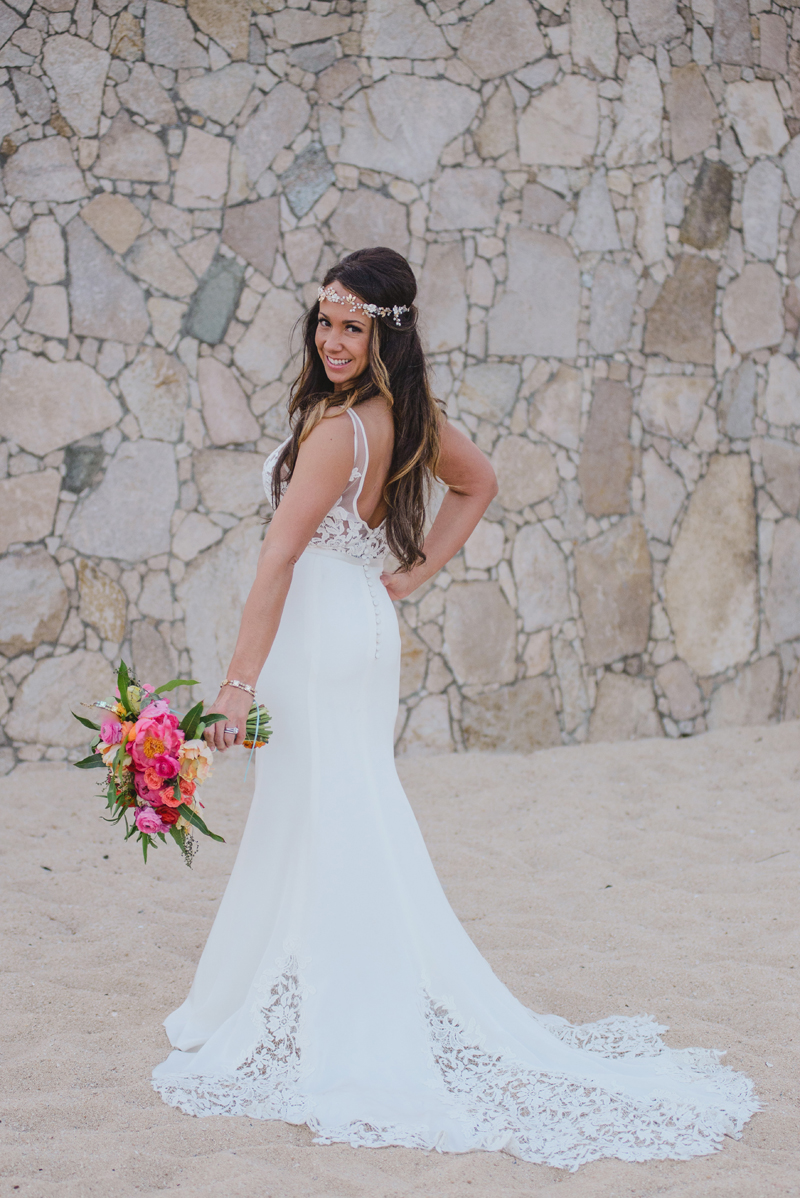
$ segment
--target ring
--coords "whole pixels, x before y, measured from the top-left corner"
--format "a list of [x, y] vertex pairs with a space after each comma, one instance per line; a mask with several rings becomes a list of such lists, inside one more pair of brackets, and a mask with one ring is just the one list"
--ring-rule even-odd
[[239, 729], [238, 727], [225, 727], [223, 731], [225, 735], [226, 734], [238, 735]]

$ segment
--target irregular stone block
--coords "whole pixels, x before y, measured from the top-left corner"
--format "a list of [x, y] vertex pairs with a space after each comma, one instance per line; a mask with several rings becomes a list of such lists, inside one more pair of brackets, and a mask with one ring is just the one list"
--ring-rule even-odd
[[266, 277], [271, 276], [280, 233], [279, 212], [279, 201], [276, 196], [226, 209], [222, 233], [222, 241], [252, 265]]
[[199, 694], [210, 694], [224, 676], [236, 642], [242, 610], [256, 573], [263, 531], [256, 517], [242, 522], [224, 536], [222, 540], [188, 565], [185, 576], [176, 588], [177, 598], [185, 610], [186, 635], [192, 660], [192, 676], [199, 681]]
[[571, 52], [573, 63], [599, 76], [611, 77], [615, 76], [617, 56], [616, 23], [612, 13], [598, 0], [573, 0], [570, 7], [571, 27]]
[[[14, 12], [6, 4], [2, 4], [2, 8], [0, 8], [0, 45], [4, 45], [19, 26], [23, 24], [23, 19]], [[24, 0], [19, 6], [22, 11], [25, 11], [25, 5]]]
[[636, 215], [636, 228], [635, 245], [643, 262], [648, 266], [661, 261], [667, 256], [664, 208], [664, 188], [660, 176], [656, 176], [635, 188], [633, 199], [633, 209]]
[[405, 698], [419, 690], [424, 682], [427, 665], [427, 649], [424, 644], [409, 627], [404, 618], [398, 618], [401, 648], [400, 691], [400, 697]]
[[298, 218], [309, 212], [335, 181], [335, 174], [322, 145], [312, 143], [296, 157], [294, 161], [281, 177], [281, 182], [284, 194], [292, 210]]
[[572, 618], [566, 562], [563, 553], [540, 524], [526, 524], [518, 532], [513, 545], [512, 564], [518, 597], [518, 612], [522, 616], [525, 632], [535, 632]]
[[223, 449], [205, 449], [198, 452], [194, 458], [194, 475], [202, 502], [210, 512], [223, 512], [242, 517], [253, 514], [266, 500], [261, 475], [264, 455]]
[[228, 189], [228, 170], [230, 154], [230, 143], [226, 138], [213, 136], [202, 130], [191, 127], [186, 130], [186, 137], [175, 174], [173, 198], [177, 207], [193, 209], [218, 208], [222, 206]]
[[37, 217], [30, 225], [25, 241], [25, 272], [32, 282], [42, 284], [53, 284], [61, 281], [65, 273], [65, 265], [64, 242], [60, 227], [54, 217]]
[[188, 108], [198, 112], [223, 126], [230, 124], [239, 113], [251, 91], [255, 77], [255, 69], [246, 62], [235, 62], [219, 70], [193, 78], [180, 85], [179, 95]]
[[135, 621], [131, 628], [131, 651], [134, 676], [143, 682], [147, 682], [155, 686], [159, 680], [174, 676], [178, 671], [176, 655], [172, 648], [164, 639], [153, 624], [147, 620]]
[[492, 168], [453, 168], [444, 170], [433, 186], [431, 193], [429, 227], [436, 230], [468, 228], [476, 229], [494, 226], [499, 212], [499, 201], [504, 185], [503, 174]]
[[55, 642], [64, 622], [69, 604], [68, 593], [54, 560], [43, 548], [36, 548], [29, 552], [12, 554], [0, 560], [0, 652], [9, 657], [31, 651], [43, 642]]
[[566, 202], [555, 192], [537, 183], [529, 183], [524, 186], [522, 194], [522, 206], [521, 223], [526, 226], [537, 225], [551, 226], [558, 223], [568, 208]]
[[747, 0], [725, 0], [725, 3], [716, 4], [714, 10], [713, 57], [715, 62], [751, 67], [753, 60], [751, 37], [750, 16]]
[[162, 233], [157, 230], [151, 230], [136, 240], [129, 253], [126, 260], [129, 270], [148, 284], [174, 297], [183, 298], [190, 296], [197, 287], [197, 281], [194, 275], [172, 248]]
[[73, 718], [72, 711], [77, 696], [85, 696], [90, 699], [113, 697], [114, 680], [110, 665], [100, 653], [79, 649], [65, 656], [46, 658], [39, 662], [23, 682], [16, 695], [11, 712], [6, 721], [6, 733], [13, 739], [24, 743], [33, 742], [76, 749], [88, 744], [88, 731]]
[[349, 21], [339, 15], [322, 16], [312, 12], [295, 9], [285, 9], [276, 13], [274, 20], [276, 36], [280, 41], [295, 45], [316, 42], [336, 36], [349, 31]]
[[187, 562], [197, 557], [201, 552], [217, 542], [222, 536], [222, 529], [203, 514], [193, 511], [188, 513], [179, 526], [173, 538], [172, 545], [172, 552], [180, 561]]
[[553, 647], [555, 663], [561, 695], [561, 715], [566, 733], [574, 732], [577, 727], [583, 723], [589, 706], [580, 661], [574, 649], [564, 637], [554, 638]]
[[483, 363], [475, 366], [467, 366], [459, 393], [459, 409], [470, 413], [482, 419], [497, 423], [501, 422], [511, 411], [514, 405], [521, 381], [520, 366], [508, 363]]
[[110, 47], [111, 55], [127, 62], [134, 62], [142, 57], [144, 49], [144, 42], [140, 23], [132, 12], [122, 12], [119, 16], [114, 26]]
[[685, 34], [685, 26], [677, 11], [677, 0], [629, 0], [628, 15], [639, 43], [653, 46]]
[[596, 704], [589, 723], [589, 741], [593, 743], [612, 742], [662, 736], [663, 732], [655, 707], [655, 701], [651, 683], [643, 679], [629, 677], [623, 674], [604, 673], [598, 687]]
[[777, 155], [790, 139], [784, 121], [783, 110], [772, 83], [768, 81], [743, 82], [728, 83], [725, 94], [726, 105], [743, 152], [749, 158]]
[[510, 686], [465, 700], [462, 709], [462, 728], [467, 751], [490, 751], [526, 753], [561, 744], [561, 737], [551, 685], [548, 678], [542, 676], [522, 680]]
[[304, 92], [294, 85], [284, 81], [278, 84], [239, 130], [236, 136], [236, 146], [244, 161], [250, 184], [254, 184], [272, 162], [279, 150], [289, 144], [306, 125], [311, 111]]
[[464, 545], [465, 558], [468, 568], [487, 569], [497, 566], [502, 557], [505, 540], [505, 535], [502, 524], [497, 523], [482, 518]]
[[148, 0], [146, 9], [144, 42], [146, 59], [149, 63], [174, 68], [208, 68], [208, 54], [195, 39], [192, 25], [184, 10], [158, 0]]
[[657, 435], [674, 438], [686, 444], [692, 439], [702, 407], [713, 387], [713, 380], [691, 376], [666, 375], [662, 376], [648, 376], [644, 379], [638, 409], [644, 427]]
[[586, 430], [578, 473], [584, 508], [587, 513], [597, 518], [614, 514], [626, 514], [629, 509], [629, 489], [633, 466], [633, 451], [629, 438], [629, 433], [632, 410], [632, 394], [629, 387], [624, 384], [607, 379], [596, 382]]
[[686, 663], [677, 658], [658, 669], [657, 675], [658, 681], [664, 692], [670, 707], [670, 713], [673, 719], [677, 721], [693, 719], [703, 714], [703, 697]]
[[467, 328], [466, 267], [461, 242], [433, 243], [428, 246], [416, 303], [421, 313], [420, 327], [426, 351], [434, 353], [460, 348], [466, 340]]
[[483, 121], [473, 133], [473, 138], [479, 154], [484, 158], [497, 159], [507, 152], [517, 148], [516, 118], [515, 106], [509, 88], [505, 83], [501, 83], [487, 103]]
[[144, 218], [138, 208], [124, 196], [106, 192], [102, 192], [81, 209], [80, 216], [106, 244], [119, 254], [124, 254], [130, 247], [138, 236], [144, 222]]
[[795, 278], [800, 272], [800, 213], [793, 220], [786, 250], [787, 272], [790, 278]]
[[771, 576], [765, 602], [765, 613], [773, 639], [778, 644], [800, 636], [800, 608], [797, 598], [800, 587], [800, 521], [787, 518], [777, 523], [773, 539]]
[[393, 73], [368, 89], [363, 89], [347, 102], [342, 114], [343, 139], [339, 151], [339, 161], [377, 171], [386, 171], [420, 185], [433, 175], [443, 148], [469, 127], [480, 106], [479, 96], [471, 89], [446, 81]]
[[79, 560], [77, 568], [80, 602], [79, 616], [84, 622], [94, 627], [102, 639], [111, 641], [119, 644], [123, 640], [126, 624], [127, 600], [124, 592], [120, 586], [90, 563], [84, 560]]
[[617, 250], [622, 248], [613, 207], [610, 199], [604, 170], [597, 170], [580, 193], [576, 219], [572, 228], [572, 235], [579, 248], [584, 251], [596, 251]]
[[765, 263], [748, 262], [739, 277], [731, 281], [725, 291], [722, 304], [723, 326], [738, 351], [743, 354], [759, 349], [779, 344], [784, 334], [781, 280], [772, 267]]
[[532, 402], [529, 416], [531, 427], [556, 443], [568, 449], [578, 449], [580, 444], [580, 429], [582, 378], [581, 371], [561, 364], [553, 378], [537, 390]]
[[706, 476], [700, 480], [692, 496], [665, 573], [666, 605], [679, 656], [701, 677], [714, 675], [747, 660], [755, 646], [758, 626], [755, 510], [749, 458], [743, 455], [712, 456]]
[[771, 655], [743, 668], [737, 677], [725, 683], [716, 690], [711, 699], [708, 717], [708, 726], [710, 730], [729, 727], [760, 725], [776, 722], [779, 716], [781, 671], [779, 657]]
[[761, 460], [764, 471], [766, 488], [773, 499], [786, 515], [797, 516], [800, 509], [800, 447], [789, 442], [765, 439], [761, 444]]
[[81, 553], [135, 562], [170, 551], [170, 518], [178, 498], [178, 481], [173, 447], [163, 442], [142, 439], [134, 442], [122, 442], [111, 461], [99, 488], [77, 503], [65, 531], [65, 541]]
[[655, 450], [651, 448], [644, 452], [642, 466], [642, 473], [645, 490], [644, 520], [648, 533], [665, 544], [669, 544], [672, 527], [686, 496], [686, 489], [680, 477], [664, 463]]
[[[117, 95], [121, 103], [130, 110], [143, 116], [149, 122], [168, 126], [177, 123], [177, 111], [167, 92], [156, 79], [149, 64], [138, 62], [132, 66], [131, 74], [126, 82], [117, 85]], [[198, 84], [202, 80], [192, 80]]]
[[755, 412], [756, 376], [755, 365], [752, 359], [745, 359], [738, 368], [728, 371], [724, 379], [719, 409], [720, 426], [728, 436], [734, 439], [746, 439], [752, 435]]
[[698, 249], [710, 249], [721, 248], [727, 239], [730, 226], [730, 215], [732, 199], [732, 174], [722, 163], [706, 160], [702, 164], [689, 199], [680, 232], [680, 240]]
[[786, 75], [788, 71], [787, 44], [787, 27], [783, 17], [776, 14], [766, 13], [759, 13], [760, 64], [763, 69], [775, 71], [779, 75]]
[[252, 6], [250, 0], [188, 0], [188, 14], [202, 31], [225, 49], [233, 60], [244, 60], [248, 57], [250, 22]]
[[0, 329], [4, 326], [11, 318], [28, 293], [28, 284], [22, 271], [4, 254], [0, 254]]
[[185, 333], [209, 344], [217, 344], [222, 341], [233, 314], [236, 310], [244, 283], [244, 268], [233, 259], [217, 258], [205, 274], [190, 305], [185, 324]]
[[655, 302], [648, 312], [644, 341], [645, 353], [662, 354], [673, 361], [712, 365], [714, 361], [713, 326], [717, 271], [714, 263], [698, 256], [681, 255], [676, 259], [674, 274], [666, 279]]
[[518, 121], [519, 154], [523, 164], [583, 167], [593, 157], [598, 133], [597, 86], [583, 75], [567, 75], [559, 84], [532, 98]]
[[334, 64], [320, 74], [317, 80], [317, 91], [323, 103], [328, 103], [355, 86], [360, 80], [360, 71], [354, 59], [338, 59]]
[[13, 477], [0, 482], [0, 510], [4, 514], [0, 526], [0, 553], [4, 553], [11, 544], [40, 541], [52, 532], [61, 480], [58, 470], [46, 470]]
[[365, 55], [378, 58], [393, 58], [426, 59], [450, 57], [451, 51], [440, 30], [429, 18], [423, 9], [412, 0], [369, 0], [361, 33], [362, 51]]
[[800, 423], [800, 372], [794, 362], [783, 354], [775, 354], [770, 359], [768, 371], [768, 380], [763, 399], [764, 414], [769, 423], [787, 427]]
[[51, 338], [64, 339], [69, 335], [69, 314], [66, 288], [54, 284], [53, 286], [38, 286], [33, 288], [33, 295], [30, 309], [24, 323], [26, 329]]
[[81, 219], [75, 218], [66, 226], [70, 274], [70, 298], [73, 331], [76, 335], [115, 340], [124, 343], [135, 344], [143, 338], [149, 326], [144, 296], [138, 285], [114, 260]]
[[[551, 235], [520, 228], [511, 228], [508, 233], [509, 272], [504, 295], [494, 306], [489, 316], [489, 352], [500, 356], [523, 354], [572, 358], [577, 355], [577, 328], [580, 299], [579, 267], [571, 249], [565, 241]], [[530, 286], [531, 279], [537, 280], [535, 289]]]
[[198, 379], [203, 405], [203, 414], [210, 438], [215, 444], [220, 445], [255, 441], [260, 435], [260, 427], [250, 411], [246, 397], [233, 372], [213, 357], [203, 357], [198, 364]]
[[302, 283], [307, 282], [315, 277], [315, 270], [323, 244], [323, 238], [315, 227], [308, 227], [287, 231], [284, 235], [284, 248], [286, 259], [295, 282]]
[[102, 178], [158, 182], [166, 182], [169, 178], [169, 166], [164, 146], [156, 135], [142, 128], [132, 120], [125, 110], [121, 110], [114, 118], [106, 134], [101, 138], [98, 157], [93, 167], [94, 174]]
[[649, 634], [651, 590], [651, 564], [644, 527], [639, 517], [626, 517], [605, 533], [575, 549], [576, 581], [586, 632], [584, 644], [587, 662], [590, 666], [598, 666], [645, 651]]
[[4, 138], [21, 127], [23, 123], [18, 113], [15, 98], [10, 88], [6, 87], [0, 87], [0, 137]]
[[7, 160], [3, 169], [3, 184], [8, 195], [33, 202], [40, 201], [68, 202], [84, 198], [87, 194], [83, 176], [73, 158], [68, 141], [61, 137], [49, 137], [38, 141], [29, 141], [20, 146], [13, 156]]
[[44, 124], [49, 119], [52, 108], [52, 102], [49, 94], [45, 86], [40, 79], [21, 70], [12, 70], [11, 75], [15, 91], [22, 106], [34, 122], [38, 124]]
[[773, 260], [778, 253], [778, 234], [783, 176], [781, 170], [769, 161], [762, 160], [755, 163], [748, 172], [743, 194], [742, 215], [745, 249], [755, 257], [765, 260]]
[[627, 345], [630, 337], [632, 317], [637, 296], [637, 278], [629, 267], [602, 261], [595, 270], [592, 289], [589, 337], [593, 347], [599, 354], [612, 354]]
[[495, 0], [478, 12], [468, 26], [460, 45], [459, 56], [481, 79], [491, 79], [513, 71], [544, 56], [546, 52], [544, 40], [539, 30], [534, 9], [526, 0]]
[[661, 86], [655, 65], [648, 58], [638, 55], [631, 59], [622, 92], [622, 115], [617, 125], [606, 155], [606, 162], [610, 168], [656, 160], [660, 154], [663, 101]]
[[666, 90], [666, 99], [670, 120], [670, 135], [673, 160], [679, 163], [716, 143], [718, 118], [717, 108], [699, 67], [696, 63], [690, 63], [685, 66], [672, 69], [671, 81]]
[[64, 463], [66, 471], [62, 482], [63, 489], [75, 494], [99, 481], [104, 452], [101, 445], [84, 445], [75, 444], [66, 446]]
[[450, 725], [449, 706], [447, 697], [443, 695], [429, 695], [424, 698], [412, 710], [397, 750], [399, 756], [418, 756], [437, 755], [454, 750]]
[[143, 585], [136, 602], [140, 612], [144, 615], [163, 620], [172, 620], [174, 612], [174, 607], [170, 580], [168, 574], [162, 571], [150, 571], [145, 577]]
[[[270, 289], [263, 298], [254, 318], [245, 334], [235, 347], [234, 360], [238, 368], [257, 386], [264, 386], [279, 378], [292, 353], [291, 337], [303, 311], [294, 293], [280, 289]], [[299, 337], [293, 351], [299, 350]]]
[[0, 433], [30, 452], [41, 456], [74, 441], [109, 428], [121, 418], [122, 410], [101, 379], [88, 365], [77, 361], [52, 362], [44, 357], [21, 351], [5, 356], [0, 381]]
[[516, 677], [516, 619], [497, 582], [473, 582], [468, 583], [455, 583], [447, 590], [444, 625], [444, 647], [447, 660], [457, 679], [463, 684], [509, 683]]
[[545, 445], [533, 443], [525, 437], [507, 436], [500, 439], [493, 453], [492, 463], [498, 477], [498, 502], [509, 510], [519, 510], [528, 505], [537, 503], [553, 494], [558, 487], [558, 476], [553, 455]]
[[97, 137], [106, 77], [111, 58], [107, 51], [98, 48], [85, 39], [65, 33], [47, 38], [44, 49], [43, 66], [55, 89], [59, 111], [75, 132], [83, 137]]
[[182, 363], [159, 348], [142, 347], [133, 363], [120, 375], [119, 384], [128, 407], [137, 418], [143, 436], [166, 441], [175, 441], [179, 439], [188, 400], [187, 371]]

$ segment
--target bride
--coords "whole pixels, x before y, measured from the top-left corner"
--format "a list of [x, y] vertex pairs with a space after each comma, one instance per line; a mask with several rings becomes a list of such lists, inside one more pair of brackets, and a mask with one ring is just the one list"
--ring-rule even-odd
[[[213, 709], [226, 715], [205, 734], [219, 752], [242, 742], [252, 697], [269, 705], [275, 729], [269, 747], [257, 756], [255, 794], [237, 859], [187, 999], [164, 1023], [174, 1050], [154, 1071], [154, 1085], [165, 1101], [193, 1115], [242, 1115], [309, 1125], [319, 1143], [411, 1147], [444, 1151], [507, 1150], [526, 1160], [571, 1169], [599, 1157], [685, 1159], [717, 1150], [725, 1135], [736, 1137], [757, 1106], [749, 1079], [719, 1064], [716, 1051], [666, 1049], [650, 1019], [617, 1017], [578, 1027], [528, 1010], [500, 982], [467, 936], [445, 898], [393, 764], [393, 730], [397, 711], [400, 645], [393, 605], [438, 571], [463, 545], [497, 491], [492, 468], [477, 448], [445, 418], [429, 389], [417, 324], [415, 276], [402, 256], [384, 247], [353, 252], [330, 270], [305, 321], [305, 359], [289, 403], [293, 433], [265, 463], [265, 486], [276, 510], [267, 532], [230, 667]], [[434, 476], [446, 485], [445, 497], [423, 544], [424, 503]], [[393, 573], [381, 572], [389, 550], [400, 565]]]

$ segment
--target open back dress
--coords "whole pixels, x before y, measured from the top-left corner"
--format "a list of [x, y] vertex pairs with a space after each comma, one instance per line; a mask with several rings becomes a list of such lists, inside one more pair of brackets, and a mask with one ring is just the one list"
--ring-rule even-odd
[[[461, 926], [444, 895], [394, 765], [393, 732], [398, 707], [400, 646], [396, 615], [379, 577], [387, 550], [383, 526], [372, 530], [359, 514], [358, 503], [369, 460], [364, 424], [353, 409], [354, 463], [347, 487], [296, 563], [276, 640], [257, 684], [258, 700], [269, 707], [275, 733], [256, 759], [255, 794], [237, 858], [187, 1000], [164, 1022], [174, 1050], [154, 1071], [154, 1085], [165, 1101], [192, 1115], [237, 1115], [309, 1125], [319, 1142], [375, 1147], [393, 1145], [444, 1151], [506, 1150], [525, 1160], [571, 1169], [600, 1157], [685, 1159], [715, 1151], [725, 1135], [736, 1137], [757, 1106], [749, 1079], [720, 1064], [714, 1050], [665, 1048], [658, 1035], [665, 1030], [646, 1018], [615, 1017], [581, 1027], [530, 1011], [497, 978]], [[264, 465], [265, 489], [270, 492], [278, 451]]]

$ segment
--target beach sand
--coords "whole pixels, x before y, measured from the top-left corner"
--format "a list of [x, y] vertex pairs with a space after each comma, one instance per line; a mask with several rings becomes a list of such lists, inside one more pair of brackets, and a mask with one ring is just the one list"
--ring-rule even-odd
[[399, 767], [449, 900], [498, 975], [532, 1008], [584, 1022], [618, 1013], [648, 1013], [669, 1026], [668, 1044], [727, 1049], [726, 1062], [753, 1077], [764, 1108], [720, 1153], [688, 1162], [598, 1162], [569, 1173], [491, 1153], [462, 1155], [315, 1145], [307, 1128], [240, 1118], [193, 1119], [165, 1105], [150, 1087], [150, 1070], [169, 1050], [160, 1020], [184, 999], [234, 857], [248, 803], [244, 753], [229, 754], [203, 792], [209, 824], [228, 839], [222, 847], [204, 839], [191, 873], [172, 844], [160, 848], [144, 867], [139, 850], [101, 820], [96, 775], [57, 765], [26, 764], [1, 781], [4, 969], [0, 1196], [214, 1195], [223, 1198], [463, 1198], [558, 1194], [558, 1198], [764, 1198], [769, 1195], [800, 1195], [798, 873], [800, 862], [800, 723], [774, 727], [734, 729], [679, 741], [656, 740], [553, 749], [530, 756], [465, 755], [400, 760]]

